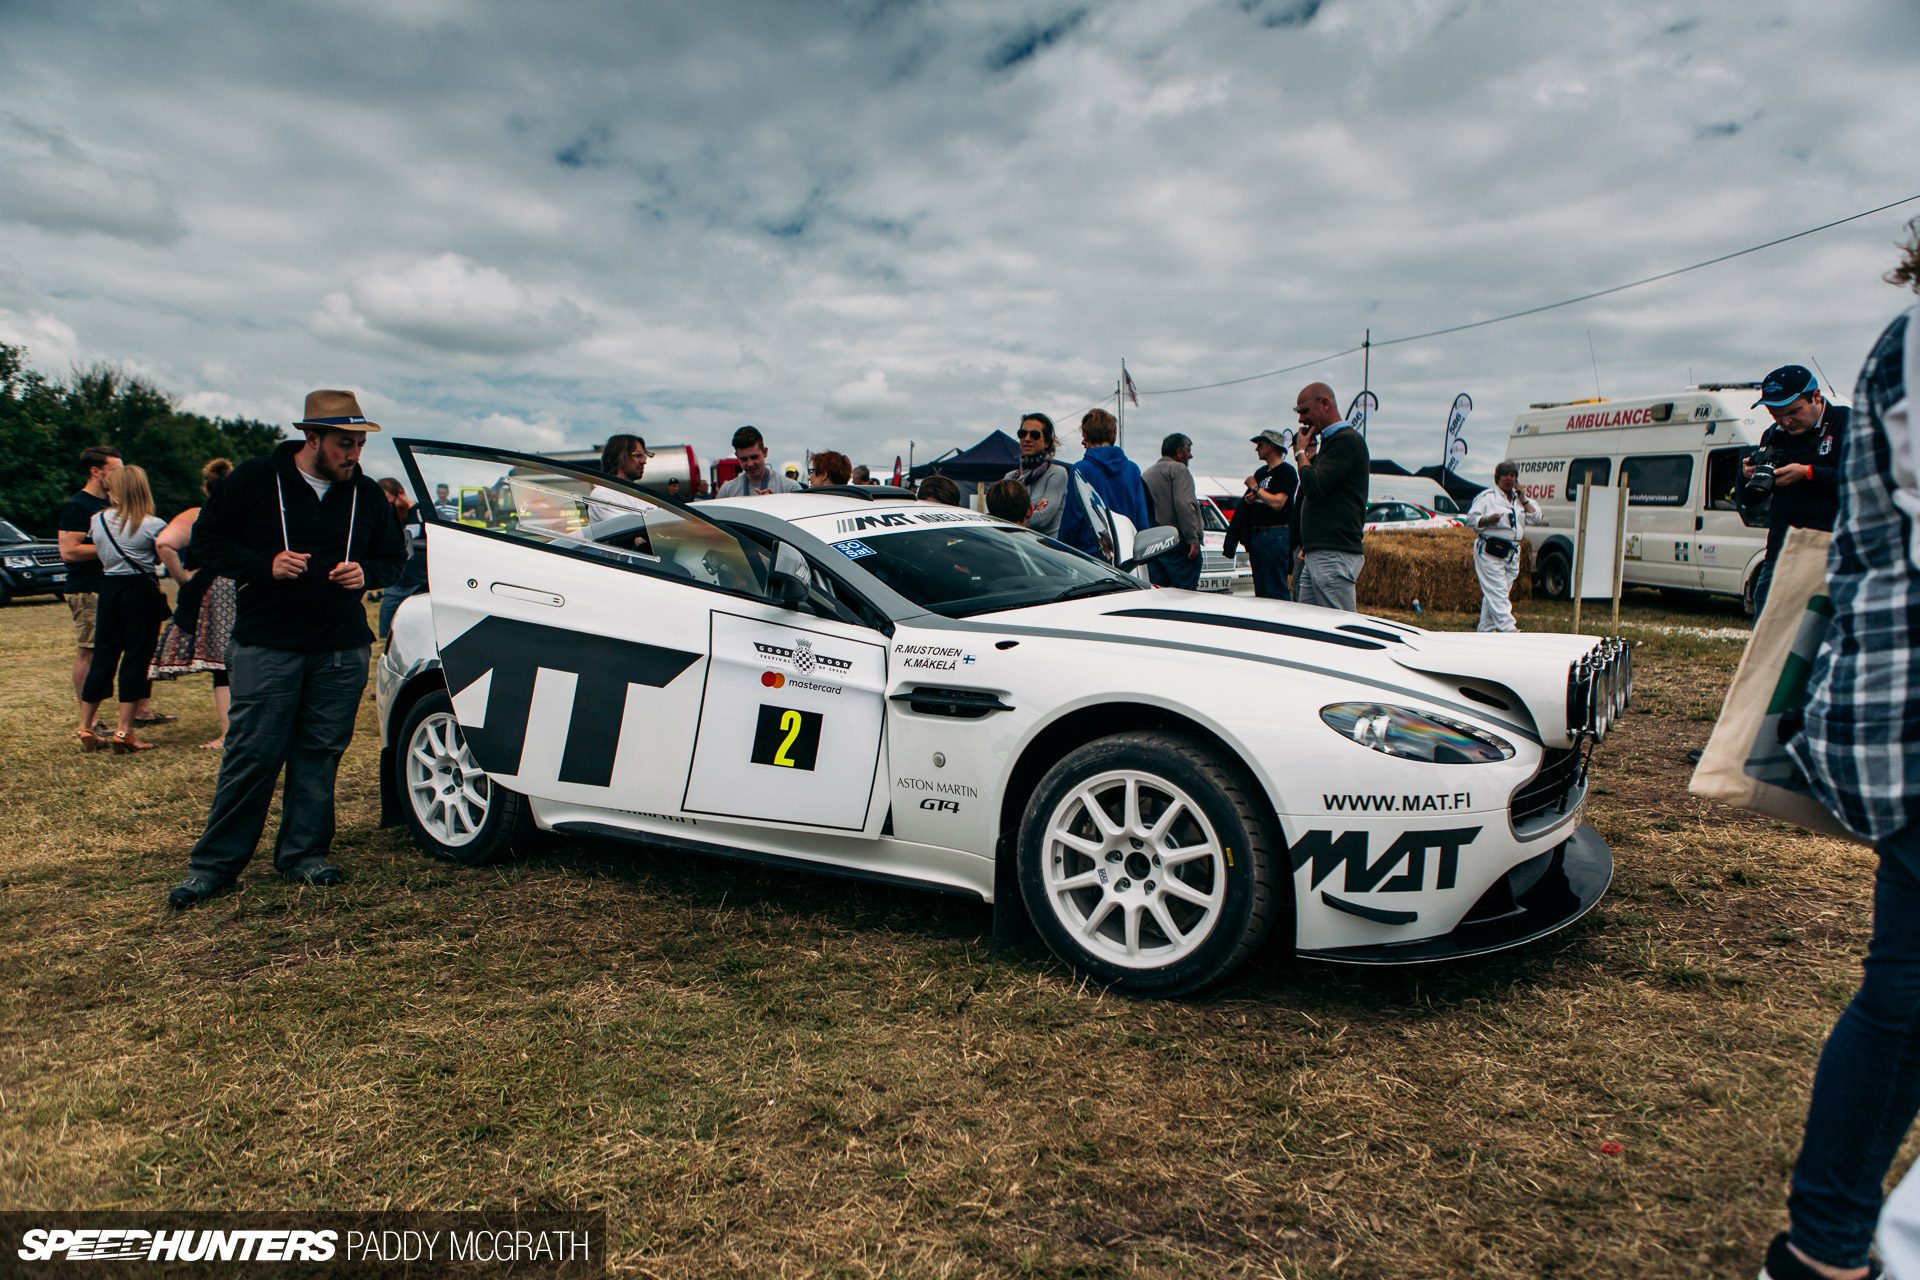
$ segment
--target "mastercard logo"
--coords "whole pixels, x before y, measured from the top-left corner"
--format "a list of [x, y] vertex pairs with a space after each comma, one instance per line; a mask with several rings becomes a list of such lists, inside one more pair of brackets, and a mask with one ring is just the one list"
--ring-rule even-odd
[[787, 680], [783, 674], [771, 671], [765, 671], [761, 677], [761, 682], [764, 687], [778, 689], [783, 688]]

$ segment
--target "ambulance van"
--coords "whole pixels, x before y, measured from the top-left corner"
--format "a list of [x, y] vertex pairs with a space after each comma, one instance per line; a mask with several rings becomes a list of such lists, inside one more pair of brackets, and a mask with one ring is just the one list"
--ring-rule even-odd
[[1757, 383], [1709, 383], [1659, 397], [1535, 404], [1517, 416], [1506, 457], [1517, 465], [1522, 490], [1538, 504], [1544, 522], [1525, 532], [1534, 549], [1537, 588], [1549, 598], [1569, 598], [1580, 484], [1618, 485], [1624, 475], [1629, 491], [1624, 564], [1624, 583], [1737, 596], [1751, 609], [1754, 579], [1764, 554], [1766, 529], [1747, 526], [1736, 506], [1742, 462], [1771, 421], [1764, 411], [1751, 408]]

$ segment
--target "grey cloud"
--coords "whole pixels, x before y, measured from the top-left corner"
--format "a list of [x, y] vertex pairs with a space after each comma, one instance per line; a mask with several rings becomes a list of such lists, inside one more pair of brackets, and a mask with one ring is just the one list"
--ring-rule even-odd
[[326, 296], [312, 321], [315, 333], [326, 339], [365, 346], [391, 337], [445, 353], [498, 356], [531, 354], [565, 347], [592, 329], [591, 316], [569, 298], [519, 285], [502, 272], [448, 252], [389, 273], [371, 273], [358, 278], [346, 289]]
[[[1886, 124], [1920, 112], [1909, 5], [1831, 0], [1815, 39], [1767, 25], [1781, 0], [1698, 0], [1652, 17], [1626, 0], [1575, 8], [1404, 0], [1213, 2], [1011, 0], [1005, 5], [755, 5], [751, 22], [720, 6], [421, 4], [392, 17], [370, 0], [346, 23], [332, 4], [131, 6], [106, 25], [51, 0], [0, 1], [0, 73], [12, 110], [62, 124], [94, 162], [166, 175], [194, 231], [163, 255], [136, 241], [9, 224], [4, 235], [34, 311], [67, 325], [80, 358], [140, 359], [196, 403], [292, 406], [314, 384], [384, 389], [394, 418], [447, 434], [588, 442], [635, 420], [712, 455], [742, 421], [765, 424], [782, 446], [840, 447], [862, 461], [973, 440], [1027, 407], [1068, 421], [1110, 390], [1123, 353], [1143, 390], [1237, 378], [1353, 345], [1521, 308], [1713, 255], [1904, 193], [1912, 175]], [[1585, 331], [1592, 327], [1608, 392], [1657, 391], [1699, 374], [1744, 377], [1813, 350], [1839, 381], [1895, 302], [1878, 279], [1901, 219], [1898, 212], [1660, 286], [1496, 328], [1373, 352], [1377, 448], [1415, 464], [1434, 460], [1447, 406], [1460, 389], [1476, 398], [1471, 463], [1486, 474], [1513, 414], [1528, 401], [1592, 394]], [[1206, 459], [1245, 465], [1247, 426], [1282, 424], [1298, 384], [1323, 375], [1349, 400], [1361, 380], [1358, 354], [1282, 377], [1128, 406], [1129, 444], [1185, 430]], [[1821, 282], [1817, 309], [1769, 307], [1769, 283], [1795, 263]], [[1698, 128], [1724, 120], [1742, 127], [1704, 146]], [[1261, 21], [1292, 18], [1279, 39], [1259, 39]]]
[[67, 236], [95, 233], [152, 246], [172, 245], [187, 233], [170, 186], [154, 174], [95, 159], [64, 130], [36, 125], [15, 116], [0, 117], [0, 164], [8, 176], [0, 185], [0, 217]]

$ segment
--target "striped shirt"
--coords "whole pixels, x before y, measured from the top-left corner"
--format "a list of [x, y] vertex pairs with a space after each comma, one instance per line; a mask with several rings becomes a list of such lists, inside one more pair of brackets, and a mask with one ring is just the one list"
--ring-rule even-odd
[[1920, 512], [1919, 444], [1910, 412], [1906, 371], [1920, 361], [1920, 306], [1895, 319], [1882, 334], [1861, 371], [1843, 464], [1839, 510], [1827, 565], [1828, 591], [1835, 612], [1831, 628], [1813, 663], [1803, 733], [1788, 742], [1787, 749], [1810, 780], [1815, 796], [1848, 828], [1864, 838], [1880, 841], [1920, 819], [1920, 551], [1914, 517]]

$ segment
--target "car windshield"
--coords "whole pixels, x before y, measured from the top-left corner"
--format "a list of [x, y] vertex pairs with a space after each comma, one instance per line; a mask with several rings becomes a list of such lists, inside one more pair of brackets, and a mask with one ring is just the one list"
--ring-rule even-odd
[[1211, 502], [1203, 501], [1198, 504], [1202, 519], [1203, 531], [1222, 533], [1227, 531], [1228, 525], [1217, 507]]
[[944, 523], [931, 527], [890, 529], [832, 543], [837, 552], [903, 597], [932, 612], [957, 617], [1025, 607], [1108, 592], [1141, 589], [1140, 581], [1027, 529], [985, 520], [975, 523]]
[[33, 540], [17, 527], [6, 521], [0, 519], [0, 544], [6, 544], [26, 542]]

